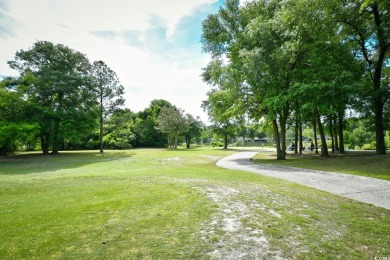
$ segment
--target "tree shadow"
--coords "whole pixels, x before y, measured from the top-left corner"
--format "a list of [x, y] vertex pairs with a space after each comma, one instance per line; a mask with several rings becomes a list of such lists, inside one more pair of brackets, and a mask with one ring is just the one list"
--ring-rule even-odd
[[0, 157], [0, 175], [23, 175], [50, 172], [54, 172], [59, 170], [79, 168], [87, 165], [111, 161], [127, 159], [135, 154], [135, 152], [130, 150], [124, 151], [115, 151], [109, 150], [102, 154], [97, 151], [69, 151], [61, 152], [57, 155], [44, 155], [40, 153], [22, 153], [10, 156]]

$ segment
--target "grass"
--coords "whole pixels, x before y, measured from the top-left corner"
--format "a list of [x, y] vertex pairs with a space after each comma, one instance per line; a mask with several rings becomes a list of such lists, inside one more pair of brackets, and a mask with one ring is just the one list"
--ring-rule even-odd
[[292, 152], [288, 152], [287, 160], [283, 161], [279, 161], [275, 160], [276, 156], [275, 152], [259, 152], [254, 159], [254, 161], [260, 163], [273, 164], [317, 170], [343, 173], [369, 177], [387, 180], [390, 180], [390, 155], [376, 156], [373, 151], [348, 151], [344, 154], [331, 154], [330, 159], [324, 159], [310, 151], [300, 155], [295, 154]]
[[268, 258], [277, 257], [306, 259], [321, 258], [365, 259], [390, 256], [390, 211], [277, 179], [238, 171], [232, 171], [216, 167], [214, 162], [220, 157], [232, 154], [232, 150], [223, 151], [219, 148], [197, 148], [188, 150], [143, 149], [124, 151], [108, 151], [102, 155], [95, 152], [65, 152], [58, 156], [43, 156], [34, 152], [0, 159], [0, 259], [45, 259], [49, 258], [68, 259], [190, 259], [224, 258], [244, 255], [248, 258]]

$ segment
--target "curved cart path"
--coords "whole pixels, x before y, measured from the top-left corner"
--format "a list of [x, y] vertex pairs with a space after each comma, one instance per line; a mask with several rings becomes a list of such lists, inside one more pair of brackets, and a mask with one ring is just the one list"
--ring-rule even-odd
[[334, 173], [321, 171], [309, 170], [291, 167], [279, 166], [253, 163], [249, 160], [258, 153], [254, 151], [247, 151], [237, 153], [222, 159], [217, 162], [217, 166], [229, 169], [246, 171], [286, 180], [315, 188], [335, 194], [353, 199], [380, 207], [385, 208], [390, 210], [390, 181], [346, 174]]

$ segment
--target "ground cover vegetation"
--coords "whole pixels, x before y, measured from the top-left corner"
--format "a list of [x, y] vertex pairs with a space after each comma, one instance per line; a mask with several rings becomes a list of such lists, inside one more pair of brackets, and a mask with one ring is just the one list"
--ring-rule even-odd
[[231, 126], [248, 118], [255, 120], [263, 119], [272, 129], [277, 151], [276, 158], [286, 159], [286, 134], [288, 128], [295, 129], [297, 152], [302, 153], [303, 148], [302, 141], [303, 126], [311, 125], [315, 132], [314, 136], [320, 136], [319, 143], [314, 137], [315, 147], [321, 146], [321, 155], [329, 158], [326, 128], [332, 141], [332, 150], [345, 151], [345, 129], [348, 118], [346, 111], [352, 111], [371, 125], [375, 138], [374, 146], [377, 154], [386, 154], [386, 132], [389, 128], [388, 106], [389, 102], [390, 5], [388, 1], [373, 1], [359, 0], [337, 1], [300, 0], [282, 1], [252, 1], [243, 5], [237, 0], [227, 0], [222, 8], [215, 14], [211, 14], [203, 22], [202, 49], [211, 55], [212, 60], [203, 71], [203, 80], [213, 87], [203, 104], [214, 124], [224, 131], [227, 136], [231, 133]]
[[214, 164], [219, 158], [237, 152], [229, 149], [196, 147], [189, 149], [179, 147], [179, 149], [135, 149], [124, 151], [106, 151], [103, 155], [96, 151], [64, 152], [57, 156], [48, 157], [38, 153], [26, 153], [0, 158], [0, 213], [1, 217], [0, 228], [0, 258], [5, 259], [87, 258], [154, 259], [236, 259], [240, 257], [249, 258], [311, 259], [318, 258], [368, 259], [389, 256], [390, 211], [299, 185], [259, 175], [219, 168]]

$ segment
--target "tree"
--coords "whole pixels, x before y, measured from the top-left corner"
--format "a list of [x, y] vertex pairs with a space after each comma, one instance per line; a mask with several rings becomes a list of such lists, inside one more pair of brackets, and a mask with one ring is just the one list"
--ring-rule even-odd
[[158, 122], [158, 128], [162, 133], [166, 133], [173, 139], [172, 143], [172, 147], [173, 149], [177, 149], [177, 147], [178, 137], [180, 133], [184, 132], [187, 125], [187, 121], [185, 117], [184, 116], [184, 111], [175, 107], [163, 107], [161, 110], [157, 120]]
[[160, 99], [152, 100], [149, 106], [136, 114], [134, 124], [132, 128], [133, 133], [135, 134], [135, 138], [132, 144], [135, 147], [162, 147], [166, 146], [167, 142], [167, 135], [158, 130], [158, 123], [157, 119], [163, 107], [171, 107], [173, 106], [170, 102]]
[[104, 120], [115, 111], [118, 107], [123, 106], [125, 101], [122, 96], [124, 93], [124, 88], [120, 83], [118, 78], [115, 72], [110, 69], [103, 61], [94, 61], [91, 74], [94, 87], [98, 98], [99, 108], [99, 114], [100, 132], [99, 136], [100, 148], [100, 153], [103, 153], [103, 130]]
[[329, 11], [329, 15], [340, 25], [340, 32], [344, 34], [345, 42], [348, 43], [352, 40], [355, 44], [355, 48], [359, 50], [359, 58], [365, 62], [368, 79], [371, 81], [371, 89], [369, 94], [370, 102], [374, 113], [376, 134], [376, 153], [380, 155], [386, 154], [386, 148], [384, 139], [385, 133], [384, 109], [387, 101], [390, 95], [388, 84], [385, 84], [384, 69], [389, 66], [390, 52], [390, 17], [389, 19], [390, 2], [386, 0], [357, 0], [339, 1], [335, 0]]
[[216, 133], [223, 136], [224, 142], [224, 149], [227, 149], [228, 142], [228, 138], [234, 136], [243, 122], [243, 115], [245, 114], [244, 99], [245, 94], [241, 90], [242, 79], [239, 71], [233, 64], [223, 65], [222, 61], [218, 59], [214, 59], [205, 69], [204, 67], [202, 75], [203, 80], [213, 87], [213, 89], [207, 93], [208, 99], [202, 102], [203, 109], [208, 112], [210, 120], [213, 124], [213, 128]]
[[132, 147], [131, 142], [135, 139], [135, 135], [132, 130], [134, 123], [134, 113], [130, 111], [131, 110], [127, 109], [116, 109], [106, 121], [105, 119], [105, 127], [106, 131], [103, 139], [105, 147], [112, 149], [127, 149]]
[[[352, 46], [346, 43], [344, 36], [340, 34], [340, 28], [336, 26], [333, 17], [326, 16], [326, 11], [331, 5], [330, 1], [325, 2], [314, 0], [300, 0], [285, 10], [288, 19], [307, 35], [305, 38], [305, 55], [304, 59], [297, 68], [296, 83], [290, 94], [296, 99], [300, 97], [304, 99], [300, 106], [304, 119], [311, 122], [316, 126], [316, 120], [318, 123], [318, 113], [321, 119], [320, 124], [327, 124], [329, 128], [328, 132], [332, 138], [332, 152], [338, 146], [340, 152], [344, 153], [344, 140], [343, 135], [346, 109], [351, 108], [358, 96], [362, 87], [364, 70], [361, 62], [357, 59], [358, 55]], [[322, 155], [326, 157], [326, 152], [322, 150]]]
[[61, 142], [67, 139], [78, 139], [93, 127], [95, 123], [95, 94], [91, 85], [89, 76], [90, 64], [85, 55], [60, 44], [56, 45], [50, 42], [44, 41], [38, 41], [28, 50], [21, 50], [16, 53], [15, 60], [8, 62], [11, 68], [18, 70], [21, 74], [21, 78], [25, 80], [24, 94], [28, 100], [34, 107], [34, 111], [33, 120], [40, 126], [40, 137], [42, 150], [44, 154], [48, 154], [51, 146], [53, 154], [58, 154]]
[[199, 117], [195, 118], [191, 115], [190, 114], [186, 114], [186, 118], [185, 137], [186, 145], [187, 149], [189, 149], [191, 144], [192, 138], [199, 137], [201, 136], [203, 128], [204, 128], [204, 123], [201, 121]]
[[[282, 1], [275, 0], [265, 1], [252, 1], [240, 7], [238, 0], [228, 0], [218, 13], [210, 15], [203, 23], [203, 32], [202, 36], [203, 50], [211, 54], [213, 60], [206, 69], [210, 72], [204, 80], [220, 87], [212, 92], [225, 92], [224, 97], [236, 94], [232, 106], [245, 107], [245, 111], [237, 110], [241, 115], [246, 114], [252, 119], [266, 118], [266, 122], [272, 123], [277, 152], [277, 159], [285, 159], [287, 122], [294, 121], [298, 131], [304, 122], [315, 122], [324, 141], [325, 126], [329, 126], [329, 132], [332, 137], [332, 148], [338, 146], [343, 153], [343, 133], [345, 110], [353, 105], [353, 101], [363, 86], [361, 60], [366, 60], [366, 66], [376, 86], [370, 96], [376, 112], [379, 104], [383, 115], [383, 107], [388, 105], [390, 93], [388, 86], [388, 75], [384, 69], [389, 65], [389, 1], [365, 0], [330, 1], [306, 0]], [[322, 141], [322, 155], [328, 157], [326, 142]], [[225, 84], [226, 79], [232, 79], [234, 74], [241, 75], [231, 84]], [[384, 127], [378, 123], [377, 132], [384, 133]], [[351, 39], [359, 42], [358, 46], [351, 44]], [[377, 144], [382, 142], [377, 138]], [[378, 115], [375, 111], [377, 123]], [[384, 119], [388, 117], [385, 112]]]
[[244, 43], [240, 56], [243, 64], [243, 72], [246, 78], [248, 91], [252, 95], [248, 95], [248, 103], [250, 115], [253, 118], [266, 117], [273, 124], [277, 153], [277, 159], [282, 160], [286, 159], [286, 128], [287, 120], [292, 110], [292, 105], [293, 101], [288, 94], [289, 90], [294, 83], [296, 71], [298, 66], [302, 61], [305, 53], [302, 33], [296, 26], [292, 26], [284, 17], [284, 6], [282, 2], [278, 1], [263, 1], [250, 4], [245, 7], [243, 11], [243, 15], [251, 18], [243, 33]]
[[234, 97], [226, 90], [213, 90], [208, 92], [208, 99], [202, 102], [203, 109], [207, 112], [212, 123], [212, 128], [214, 132], [223, 137], [224, 143], [223, 149], [227, 149], [228, 145], [228, 137], [234, 137], [242, 122], [240, 115], [235, 113], [234, 103], [233, 101]]
[[0, 155], [6, 155], [15, 152], [19, 145], [26, 145], [31, 147], [35, 146], [39, 130], [39, 126], [30, 121], [30, 106], [27, 100], [23, 99], [23, 93], [17, 90], [21, 83], [17, 79], [11, 78], [7, 78], [0, 81]]

